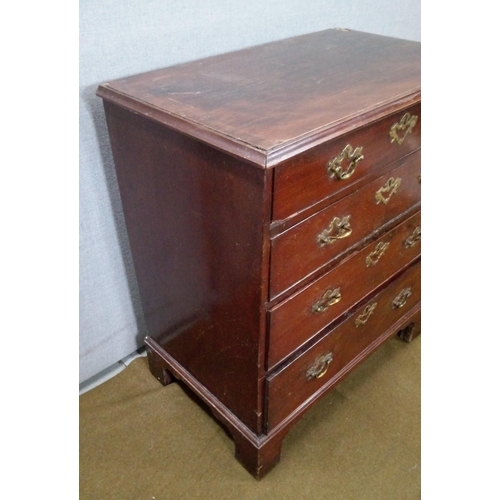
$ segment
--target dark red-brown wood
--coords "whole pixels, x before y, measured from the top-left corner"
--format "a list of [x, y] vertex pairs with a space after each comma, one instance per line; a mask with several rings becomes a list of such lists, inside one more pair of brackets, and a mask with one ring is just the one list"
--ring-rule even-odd
[[[420, 241], [415, 238], [413, 246], [404, 244], [420, 226], [420, 212], [419, 212], [345, 260], [339, 265], [270, 310], [269, 317], [269, 330], [268, 369], [272, 368], [321, 330], [371, 293], [377, 287], [389, 280], [410, 262], [420, 255]], [[341, 296], [340, 301], [320, 311], [314, 311], [313, 306], [320, 302], [326, 291], [339, 289]], [[378, 245], [388, 245], [381, 255], [376, 253]], [[374, 256], [370, 262], [376, 264], [368, 265], [366, 260], [370, 255]]]
[[[346, 196], [376, 176], [382, 174], [388, 165], [415, 150], [420, 148], [420, 125], [421, 119], [420, 104], [418, 104], [371, 124], [335, 139], [286, 161], [280, 164], [275, 170], [275, 183], [273, 203], [273, 219], [285, 225], [284, 219], [291, 218], [295, 224], [307, 213], [306, 209], [319, 203], [326, 199], [331, 203], [340, 196]], [[361, 147], [363, 158], [356, 166], [353, 174], [346, 179], [328, 176], [327, 165], [329, 161], [339, 156], [348, 144], [353, 148]], [[401, 145], [395, 141], [391, 142], [389, 131], [394, 124], [399, 122], [405, 113], [418, 117], [416, 124], [405, 138]], [[343, 163], [343, 171], [347, 169], [349, 163], [346, 159]]]
[[[275, 298], [318, 269], [345, 252], [372, 233], [418, 204], [420, 200], [420, 150], [404, 158], [401, 165], [318, 213], [272, 239], [271, 262], [271, 275], [270, 298]], [[317, 240], [318, 235], [328, 228], [334, 217], [342, 218], [349, 215], [352, 234], [329, 245], [321, 246]], [[401, 183], [397, 190], [389, 199], [387, 203], [377, 203], [375, 197], [378, 190], [384, 187], [390, 178], [401, 179]]]
[[[352, 311], [349, 317], [290, 364], [268, 378], [268, 396], [269, 400], [267, 418], [268, 430], [276, 426], [305, 401], [311, 397], [333, 378], [342, 375], [342, 369], [350, 368], [349, 363], [359, 363], [358, 356], [365, 357], [365, 352], [373, 342], [377, 343], [381, 335], [409, 311], [420, 304], [420, 262], [418, 261], [406, 273], [366, 303]], [[317, 359], [330, 353], [333, 356], [325, 374], [319, 378], [308, 379], [307, 374]], [[403, 289], [411, 288], [411, 294], [401, 308], [395, 308], [393, 302]], [[371, 316], [365, 313], [362, 319], [367, 318], [365, 324], [356, 325], [356, 320], [362, 316], [366, 307], [376, 304]]]
[[398, 331], [398, 336], [403, 340], [409, 343], [413, 342], [413, 339], [420, 335], [421, 331], [421, 312], [419, 311], [404, 328]]
[[[420, 205], [420, 44], [347, 30], [328, 30], [101, 84], [97, 94], [103, 98], [124, 213], [148, 334], [145, 340], [151, 372], [164, 385], [180, 379], [201, 398], [234, 437], [236, 457], [255, 478], [261, 478], [279, 461], [282, 442], [291, 426], [314, 403], [387, 338], [399, 332], [409, 333], [418, 311], [418, 265], [409, 264], [419, 257], [419, 244], [403, 250], [397, 248], [417, 224]], [[411, 274], [414, 290], [405, 307], [391, 312], [381, 305], [365, 336], [352, 337], [350, 322], [373, 297], [386, 302]], [[354, 147], [363, 145], [365, 158], [352, 177], [338, 183], [325, 178], [326, 163], [348, 141]], [[314, 322], [303, 312], [331, 280], [341, 285], [344, 293], [341, 309]], [[326, 344], [336, 354], [322, 383], [303, 384], [303, 373], [295, 369], [306, 361], [308, 368]], [[335, 216], [351, 215], [352, 236], [320, 249], [315, 238]], [[408, 111], [419, 119], [401, 146], [390, 142], [388, 129]], [[390, 240], [390, 249], [367, 275], [356, 268], [384, 238]], [[377, 204], [373, 196], [391, 176], [400, 176], [403, 182], [387, 204]]]
[[122, 109], [110, 103], [105, 103], [110, 136], [120, 139], [113, 142], [113, 152], [132, 254], [149, 335], [181, 363], [254, 432], [260, 432], [262, 410], [263, 342], [265, 323], [265, 312], [262, 307], [266, 281], [268, 244], [264, 228], [270, 225], [270, 200], [266, 178], [271, 173], [255, 168], [151, 121]]
[[387, 109], [396, 110], [420, 99], [420, 43], [353, 31], [331, 29], [180, 65], [106, 83], [100, 89], [101, 94], [110, 99], [121, 99], [121, 105], [140, 110], [157, 120], [175, 127], [235, 154], [246, 156], [262, 166], [270, 166], [307, 148], [306, 142], [323, 141], [359, 127], [363, 121], [372, 121], [387, 114]]

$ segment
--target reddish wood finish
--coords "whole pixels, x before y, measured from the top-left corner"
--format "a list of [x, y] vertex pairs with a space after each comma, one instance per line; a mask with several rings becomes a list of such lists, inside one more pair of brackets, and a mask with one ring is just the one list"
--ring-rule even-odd
[[286, 436], [286, 432], [282, 432], [260, 442], [256, 443], [247, 439], [238, 432], [232, 432], [235, 443], [235, 457], [256, 479], [260, 479], [266, 475], [280, 460], [281, 456], [281, 448], [283, 440]]
[[403, 340], [409, 343], [413, 341], [413, 339], [420, 335], [421, 331], [421, 315], [419, 311], [404, 328], [398, 331], [398, 336]]
[[267, 268], [262, 264], [267, 261], [268, 244], [263, 227], [270, 224], [270, 197], [267, 193], [266, 179], [271, 173], [255, 168], [140, 116], [131, 113], [110, 103], [105, 103], [110, 136], [119, 139], [112, 142], [116, 169], [136, 274], [149, 335], [180, 362], [255, 433], [261, 428], [262, 400], [259, 379], [263, 378], [263, 338], [265, 334], [265, 312], [263, 308]]
[[[280, 41], [126, 78], [107, 83], [104, 87], [128, 100], [128, 105], [139, 102], [161, 113], [155, 117], [168, 125], [173, 117], [199, 126], [198, 136], [212, 143], [222, 136], [225, 140], [224, 149], [233, 151], [234, 143], [245, 144], [252, 150], [277, 152], [288, 144], [299, 141], [307, 135], [311, 141], [327, 128], [334, 129], [337, 136], [349, 129], [358, 128], [365, 117], [385, 116], [389, 108], [399, 102], [409, 103], [420, 90], [420, 44], [366, 33], [333, 29]], [[280, 156], [278, 161], [298, 153], [295, 145], [293, 151]], [[260, 163], [265, 167], [269, 163], [267, 154]], [[240, 149], [236, 154], [244, 156]]]
[[285, 426], [270, 433], [258, 435], [252, 432], [226, 407], [212, 394], [187, 370], [150, 337], [145, 337], [148, 355], [148, 359], [152, 360], [151, 364], [157, 371], [160, 367], [163, 371], [169, 371], [176, 379], [181, 380], [201, 399], [205, 402], [214, 416], [224, 424], [233, 437], [235, 444], [235, 456], [242, 464], [256, 479], [260, 479], [279, 462], [282, 442], [286, 435], [290, 426], [300, 416], [294, 415], [292, 420]]
[[175, 381], [175, 379], [171, 372], [168, 369], [167, 365], [158, 357], [153, 355], [153, 352], [149, 349], [147, 353], [149, 370], [162, 385], [166, 386]]
[[[268, 430], [279, 424], [300, 405], [311, 397], [332, 379], [342, 374], [342, 370], [351, 368], [350, 363], [359, 363], [358, 356], [364, 357], [364, 351], [399, 319], [420, 303], [420, 263], [419, 261], [402, 276], [370, 300], [350, 313], [348, 318], [283, 369], [268, 377], [268, 395], [269, 401], [267, 419]], [[332, 353], [332, 360], [326, 373], [320, 378], [307, 379], [307, 373], [319, 357]], [[400, 292], [407, 287], [411, 287], [411, 294], [403, 307], [397, 309], [393, 307], [393, 302]], [[364, 325], [356, 326], [356, 320], [366, 307], [376, 303], [375, 309]]]
[[[420, 200], [420, 150], [406, 157], [401, 165], [383, 176], [376, 179], [362, 188], [297, 225], [272, 239], [270, 297], [273, 299], [316, 270], [339, 256], [372, 233], [418, 204]], [[318, 235], [329, 227], [330, 222], [336, 217], [342, 218], [349, 215], [352, 234], [329, 245], [319, 246], [317, 239]], [[401, 185], [387, 203], [376, 203], [375, 195], [378, 190], [383, 187], [390, 178], [402, 178]]]
[[[381, 174], [386, 166], [415, 150], [420, 148], [420, 103], [390, 116], [379, 121], [335, 139], [284, 162], [275, 169], [275, 183], [273, 205], [273, 219], [280, 221], [319, 203], [327, 197], [331, 204], [333, 195], [345, 196], [364, 184], [376, 175]], [[329, 176], [326, 168], [329, 161], [341, 154], [346, 145], [350, 145], [354, 148], [361, 147], [364, 158], [358, 163], [354, 172], [348, 179], [342, 180]], [[389, 132], [394, 123], [398, 123], [406, 112], [418, 117], [417, 123], [400, 146], [396, 141], [391, 143]], [[345, 160], [343, 166], [345, 171], [349, 162]], [[299, 222], [295, 217], [294, 222]]]
[[[406, 247], [405, 242], [420, 225], [420, 212], [419, 212], [353, 255], [309, 285], [270, 310], [269, 325], [268, 369], [272, 368], [321, 330], [371, 293], [376, 288], [389, 280], [410, 262], [420, 255], [420, 241], [416, 240], [414, 246]], [[314, 312], [312, 306], [320, 301], [326, 290], [333, 290], [339, 288], [341, 293], [341, 300], [321, 312]], [[388, 244], [387, 248], [375, 265], [367, 266], [366, 259], [381, 244]]]
[[[257, 478], [263, 477], [280, 459], [281, 444], [291, 426], [318, 399], [386, 339], [407, 327], [419, 309], [417, 288], [418, 266], [409, 263], [419, 255], [419, 245], [401, 251], [400, 244], [417, 223], [420, 204], [420, 119], [401, 147], [390, 143], [387, 130], [407, 111], [420, 114], [420, 44], [347, 30], [328, 30], [106, 83], [97, 92], [103, 98], [124, 213], [148, 334], [145, 340], [151, 372], [164, 385], [178, 378], [200, 397], [234, 437], [237, 459]], [[325, 181], [325, 163], [347, 141], [363, 144], [366, 159], [348, 181]], [[304, 311], [334, 282], [342, 285], [342, 306], [313, 321]], [[316, 239], [335, 216], [351, 215], [352, 236], [321, 249]], [[327, 345], [335, 355], [322, 383], [304, 384], [301, 370], [321, 354]], [[365, 335], [353, 335], [350, 322], [372, 296], [381, 301]], [[410, 276], [415, 289], [403, 309], [391, 312], [383, 305]], [[404, 180], [387, 204], [375, 204], [375, 193], [393, 175]], [[380, 241], [390, 241], [389, 249], [376, 266], [363, 273], [358, 268]], [[400, 277], [404, 265], [411, 269]]]

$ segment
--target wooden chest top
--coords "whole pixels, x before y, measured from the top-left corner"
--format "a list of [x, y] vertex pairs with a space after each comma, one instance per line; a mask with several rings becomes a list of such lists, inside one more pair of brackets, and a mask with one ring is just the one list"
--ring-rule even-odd
[[269, 167], [297, 153], [420, 100], [420, 43], [342, 29], [330, 29], [150, 72], [103, 84], [97, 92], [100, 96], [179, 130], [264, 168]]

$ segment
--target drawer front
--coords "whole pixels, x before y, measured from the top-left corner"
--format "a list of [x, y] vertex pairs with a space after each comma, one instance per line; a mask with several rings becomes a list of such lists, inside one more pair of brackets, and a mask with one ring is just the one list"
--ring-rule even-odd
[[270, 327], [267, 369], [271, 369], [333, 321], [340, 317], [343, 313], [365, 297], [420, 255], [420, 212], [419, 212], [344, 261], [339, 265], [297, 293], [276, 306], [269, 312], [269, 323]]
[[370, 346], [378, 344], [393, 325], [420, 303], [420, 260], [401, 276], [369, 301], [358, 308], [345, 320], [291, 363], [266, 379], [267, 397], [267, 431], [271, 430], [296, 409], [311, 398], [328, 383], [333, 383], [351, 369], [371, 351]]
[[365, 127], [356, 130], [313, 149], [277, 167], [275, 174], [275, 189], [273, 207], [273, 220], [282, 220], [340, 191], [351, 189], [368, 174], [391, 163], [420, 148], [420, 103]]
[[407, 157], [397, 168], [376, 179], [362, 188], [277, 236], [272, 239], [271, 255], [270, 298], [275, 298], [305, 277], [309, 275], [367, 237], [381, 226], [389, 222], [412, 207], [416, 206], [420, 200], [420, 150]]

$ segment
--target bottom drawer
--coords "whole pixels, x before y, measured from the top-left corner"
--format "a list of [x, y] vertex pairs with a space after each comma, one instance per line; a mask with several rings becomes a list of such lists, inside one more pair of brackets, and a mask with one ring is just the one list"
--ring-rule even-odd
[[387, 287], [369, 301], [353, 311], [351, 315], [339, 324], [328, 334], [313, 345], [290, 363], [266, 378], [267, 399], [267, 431], [271, 430], [282, 421], [297, 408], [311, 398], [327, 384], [332, 384], [358, 363], [370, 352], [372, 344], [377, 345], [380, 338], [397, 322], [415, 306], [420, 303], [420, 260]]

